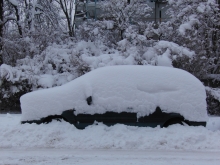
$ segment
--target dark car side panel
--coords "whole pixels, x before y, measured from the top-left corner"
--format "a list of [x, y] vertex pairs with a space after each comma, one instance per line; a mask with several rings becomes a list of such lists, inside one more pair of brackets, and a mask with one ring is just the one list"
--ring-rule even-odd
[[137, 118], [137, 113], [122, 112], [122, 113], [111, 112], [107, 112], [103, 114], [92, 114], [94, 115], [86, 114], [82, 114], [74, 115], [74, 111], [72, 110], [64, 111], [62, 114], [63, 117], [71, 123], [75, 125], [78, 129], [83, 129], [87, 126], [94, 124], [94, 122], [100, 122], [108, 126], [111, 126], [117, 124], [123, 124], [131, 126], [148, 127], [146, 126], [155, 127], [159, 126], [163, 127], [165, 123], [173, 118], [184, 120], [184, 119], [180, 114], [174, 113], [168, 113], [162, 112], [160, 108], [158, 107], [157, 107], [156, 111], [148, 116]]
[[182, 121], [188, 124], [188, 125], [197, 126], [206, 126], [206, 122], [197, 122], [186, 120], [184, 120], [183, 116], [177, 113], [168, 113], [162, 112], [160, 108], [158, 107], [157, 107], [154, 113], [150, 114], [150, 115], [138, 118], [137, 117], [137, 113], [121, 112], [122, 113], [111, 112], [107, 112], [103, 114], [80, 114], [76, 115], [74, 114], [74, 110], [68, 110], [64, 111], [61, 115], [57, 115], [49, 116], [40, 120], [26, 121], [22, 121], [22, 123], [37, 123], [35, 124], [46, 123], [47, 123], [53, 120], [51, 119], [63, 119], [68, 122], [75, 125], [75, 127], [79, 129], [83, 129], [88, 126], [94, 124], [95, 122], [99, 122], [104, 124], [108, 126], [111, 126], [117, 124], [123, 124], [131, 126], [147, 127], [148, 126], [153, 127], [157, 127], [158, 125], [161, 127], [165, 127], [167, 126], [175, 120], [180, 122]]

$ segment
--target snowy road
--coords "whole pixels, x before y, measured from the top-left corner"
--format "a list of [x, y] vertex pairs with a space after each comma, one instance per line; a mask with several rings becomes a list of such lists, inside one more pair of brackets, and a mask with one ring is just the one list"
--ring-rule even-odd
[[61, 164], [70, 165], [106, 165], [142, 165], [146, 164], [153, 165], [215, 165], [220, 165], [220, 152], [204, 152], [180, 151], [168, 151], [146, 150], [142, 151], [138, 150], [85, 150], [63, 149], [24, 149], [20, 150], [8, 149], [1, 149], [0, 154], [0, 165], [26, 165], [33, 164], [46, 165], [50, 164], [57, 165]]

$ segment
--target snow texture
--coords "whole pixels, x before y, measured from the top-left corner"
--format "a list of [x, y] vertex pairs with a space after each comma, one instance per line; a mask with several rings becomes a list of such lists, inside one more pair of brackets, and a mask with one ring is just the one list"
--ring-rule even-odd
[[38, 81], [38, 84], [45, 88], [49, 88], [53, 87], [54, 81], [54, 77], [53, 76], [48, 74], [43, 74], [45, 75], [41, 75]]
[[15, 6], [18, 6], [18, 1], [16, 0], [9, 0], [10, 3]]
[[9, 81], [12, 81], [13, 79], [12, 67], [8, 65], [4, 64], [3, 63], [0, 67], [0, 78], [4, 78]]
[[206, 90], [211, 93], [211, 94], [214, 98], [220, 102], [220, 89], [218, 88], [205, 87]]
[[113, 29], [114, 25], [114, 22], [112, 21], [104, 21], [104, 22], [106, 25], [107, 29]]
[[159, 49], [164, 48], [168, 48], [173, 52], [177, 54], [181, 57], [183, 56], [181, 55], [183, 55], [187, 56], [191, 58], [196, 54], [192, 51], [191, 51], [187, 48], [180, 46], [177, 44], [172, 42], [166, 41], [159, 41], [157, 45], [155, 47]]
[[188, 151], [186, 150], [180, 151], [152, 150], [134, 150], [126, 149], [128, 150], [114, 149], [107, 149], [109, 148], [101, 149], [94, 149], [90, 150], [84, 149], [70, 149], [66, 148], [62, 149], [52, 148], [35, 148], [27, 149], [13, 148], [7, 149], [9, 148], [0, 150], [0, 164], [3, 165], [62, 165], [70, 165], [74, 164], [81, 165], [142, 165], [146, 164], [155, 165], [190, 165], [219, 165], [220, 160], [219, 156], [220, 152], [218, 151], [195, 151]]
[[[31, 148], [35, 149], [39, 148], [46, 149], [46, 148], [69, 149], [73, 151], [77, 149], [84, 149], [89, 150], [100, 149], [145, 150], [156, 150], [167, 151], [171, 150], [178, 151], [195, 151], [195, 150], [203, 152], [210, 151], [220, 151], [220, 117], [210, 117], [206, 127], [199, 126], [199, 127], [175, 125], [165, 128], [155, 127], [157, 128], [144, 127], [135, 127], [122, 125], [118, 124], [114, 126], [108, 127], [100, 123], [97, 125], [90, 126], [83, 130], [79, 130], [72, 125], [64, 121], [59, 122], [57, 121], [53, 121], [48, 124], [21, 124], [19, 123], [21, 115], [9, 114], [0, 114], [0, 130], [1, 134], [0, 139], [0, 146], [1, 150], [6, 149], [18, 149], [22, 148], [26, 149]], [[8, 156], [12, 156], [13, 154]]]
[[[164, 112], [176, 112], [182, 114], [186, 119], [194, 121], [207, 121], [206, 100], [206, 95], [204, 86], [197, 78], [185, 71], [168, 67], [142, 66], [112, 66], [110, 67], [103, 67], [90, 72], [62, 86], [37, 91], [26, 94], [21, 97], [22, 120], [36, 120], [49, 115], [61, 114], [64, 110], [75, 109], [75, 114], [86, 113], [91, 114], [98, 113], [100, 114], [109, 111], [120, 112], [125, 111], [138, 113], [138, 117], [148, 115], [154, 112], [158, 105]], [[90, 96], [92, 96], [92, 105], [87, 104], [86, 99]]]
[[192, 15], [190, 16], [189, 17], [189, 21], [185, 23], [184, 22], [181, 26], [180, 24], [179, 30], [180, 34], [185, 35], [185, 34], [187, 30], [191, 30], [194, 25], [200, 21], [196, 18], [196, 15]]

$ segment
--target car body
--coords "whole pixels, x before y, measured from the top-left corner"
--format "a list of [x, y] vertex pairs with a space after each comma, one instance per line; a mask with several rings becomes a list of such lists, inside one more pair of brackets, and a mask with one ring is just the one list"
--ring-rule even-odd
[[36, 91], [26, 94], [21, 97], [22, 123], [37, 123], [48, 122], [54, 119], [61, 118], [73, 124], [80, 129], [97, 122], [101, 122], [109, 126], [119, 123], [134, 126], [150, 126], [155, 127], [159, 124], [161, 127], [176, 123], [185, 123], [189, 125], [200, 125], [205, 126], [207, 121], [206, 100], [206, 95], [204, 86], [198, 79], [189, 73], [180, 69], [166, 67], [152, 66], [131, 66], [109, 66], [96, 69], [62, 86]]

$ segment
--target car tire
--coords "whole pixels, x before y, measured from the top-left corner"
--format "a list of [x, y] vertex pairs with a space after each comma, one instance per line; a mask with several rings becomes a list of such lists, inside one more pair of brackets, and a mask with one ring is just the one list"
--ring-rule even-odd
[[184, 125], [185, 126], [189, 124], [184, 121], [185, 120], [178, 118], [173, 119], [169, 120], [162, 126], [166, 128], [170, 126], [170, 125], [174, 125], [177, 124]]
[[53, 116], [49, 116], [43, 119], [43, 123], [49, 123], [53, 121], [51, 120], [55, 120], [61, 122], [63, 120], [67, 121], [61, 116], [57, 115]]

